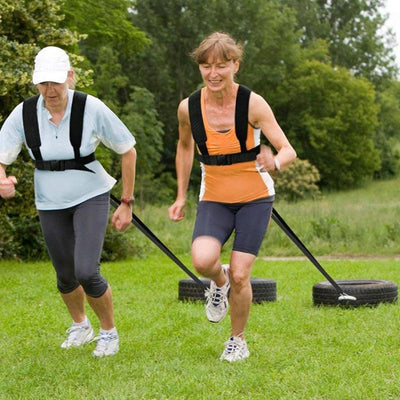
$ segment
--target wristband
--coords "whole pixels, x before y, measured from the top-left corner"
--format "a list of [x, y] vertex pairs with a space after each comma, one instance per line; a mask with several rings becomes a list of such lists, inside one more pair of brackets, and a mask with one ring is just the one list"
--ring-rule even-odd
[[131, 205], [131, 206], [133, 205], [135, 200], [134, 197], [135, 196], [133, 196], [129, 198], [125, 198], [123, 197], [120, 199], [121, 203], [128, 204], [126, 205]]
[[274, 158], [275, 170], [278, 171], [280, 171], [280, 164], [279, 160], [275, 157]]

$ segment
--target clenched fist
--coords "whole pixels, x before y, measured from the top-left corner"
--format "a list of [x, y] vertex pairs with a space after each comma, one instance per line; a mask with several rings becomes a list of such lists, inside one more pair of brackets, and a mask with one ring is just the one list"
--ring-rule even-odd
[[6, 177], [0, 178], [0, 197], [5, 198], [3, 199], [11, 198], [15, 196], [15, 185], [17, 184], [17, 180], [15, 176], [8, 176], [10, 177]]

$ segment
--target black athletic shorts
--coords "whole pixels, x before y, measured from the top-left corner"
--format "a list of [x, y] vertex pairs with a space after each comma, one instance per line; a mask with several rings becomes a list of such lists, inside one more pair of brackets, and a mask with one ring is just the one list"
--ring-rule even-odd
[[84, 289], [85, 293], [92, 297], [99, 297], [104, 294], [108, 286], [106, 279], [100, 274], [100, 258], [108, 220], [109, 210], [109, 193], [107, 192], [66, 209], [52, 210], [39, 210], [40, 223], [49, 254], [57, 274], [57, 286], [60, 292], [65, 294], [74, 291], [80, 284]]
[[261, 246], [271, 215], [273, 205], [273, 201], [264, 199], [252, 202], [232, 204], [208, 201], [200, 201], [198, 205], [195, 225], [193, 234], [192, 241], [201, 236], [210, 236], [216, 238], [223, 246], [229, 238], [234, 230], [235, 232], [235, 237], [233, 245], [233, 250], [257, 255]]

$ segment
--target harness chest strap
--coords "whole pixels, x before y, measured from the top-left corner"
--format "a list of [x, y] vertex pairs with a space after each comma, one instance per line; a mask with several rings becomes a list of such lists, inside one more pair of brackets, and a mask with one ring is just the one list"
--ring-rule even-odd
[[251, 91], [243, 85], [239, 85], [236, 102], [235, 113], [235, 132], [240, 144], [241, 152], [232, 154], [209, 155], [206, 143], [207, 139], [201, 109], [201, 89], [193, 93], [189, 98], [189, 112], [192, 134], [195, 141], [201, 154], [196, 154], [196, 158], [201, 162], [208, 165], [229, 165], [237, 163], [255, 160], [260, 150], [259, 145], [247, 151], [246, 145], [248, 125], [248, 116], [249, 102]]
[[40, 95], [32, 96], [23, 102], [23, 123], [26, 141], [28, 146], [31, 150], [34, 157], [35, 167], [40, 170], [57, 171], [62, 171], [70, 169], [82, 170], [93, 173], [95, 173], [84, 165], [96, 160], [94, 152], [84, 157], [80, 157], [80, 148], [82, 140], [83, 123], [85, 106], [86, 102], [87, 94], [76, 90], [73, 97], [70, 121], [70, 141], [74, 151], [75, 158], [66, 160], [43, 160], [40, 149], [41, 143], [37, 113], [37, 103]]

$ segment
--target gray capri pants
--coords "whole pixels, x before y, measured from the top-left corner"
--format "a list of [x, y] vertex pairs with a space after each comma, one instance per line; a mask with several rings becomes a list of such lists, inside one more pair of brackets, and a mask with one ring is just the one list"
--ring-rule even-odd
[[268, 225], [270, 220], [273, 204], [273, 197], [246, 203], [224, 203], [208, 201], [200, 201], [198, 205], [195, 225], [192, 240], [193, 241], [200, 236], [210, 236], [216, 238], [223, 246], [235, 229], [235, 237], [233, 245], [233, 250], [252, 254], [257, 256]]
[[40, 223], [50, 258], [57, 274], [57, 287], [60, 292], [65, 294], [71, 292], [81, 285], [88, 296], [96, 298], [104, 294], [108, 286], [107, 281], [100, 275], [100, 260], [109, 214], [109, 191], [70, 208], [57, 210], [39, 210]]

